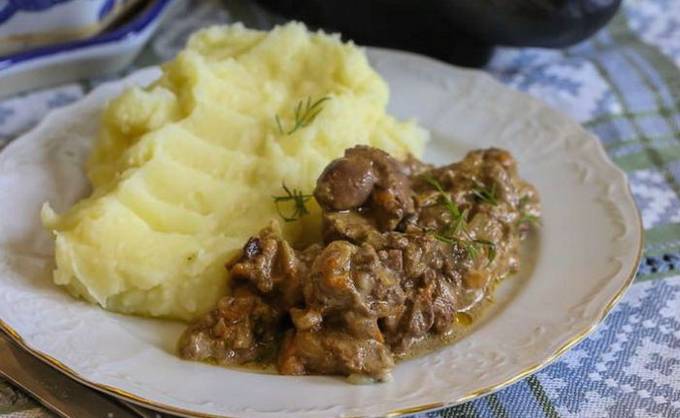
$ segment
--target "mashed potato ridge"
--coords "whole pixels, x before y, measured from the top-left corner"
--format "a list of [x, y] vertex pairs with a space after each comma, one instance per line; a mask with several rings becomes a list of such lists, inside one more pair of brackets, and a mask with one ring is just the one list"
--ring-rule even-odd
[[[308, 32], [302, 24], [291, 23], [268, 32], [249, 30], [239, 25], [214, 27], [193, 34], [186, 48], [172, 61], [164, 65], [162, 76], [148, 88], [131, 88], [110, 103], [104, 113], [100, 132], [86, 171], [93, 187], [92, 194], [62, 214], [56, 214], [46, 203], [42, 212], [43, 223], [56, 237], [54, 281], [76, 295], [110, 310], [126, 313], [188, 320], [210, 309], [227, 288], [225, 263], [236, 254], [249, 236], [278, 216], [271, 196], [283, 194], [282, 183], [310, 194], [323, 167], [354, 144], [370, 144], [397, 156], [421, 155], [428, 134], [412, 122], [400, 122], [386, 114], [388, 87], [370, 66], [362, 50], [351, 44], [342, 43], [337, 36]], [[286, 132], [294, 125], [294, 110], [300, 101], [315, 100], [328, 97], [314, 121], [290, 134], [281, 133], [274, 118], [278, 115]], [[285, 238], [299, 242], [318, 226], [318, 210], [310, 200], [311, 215], [302, 220], [283, 224]]]

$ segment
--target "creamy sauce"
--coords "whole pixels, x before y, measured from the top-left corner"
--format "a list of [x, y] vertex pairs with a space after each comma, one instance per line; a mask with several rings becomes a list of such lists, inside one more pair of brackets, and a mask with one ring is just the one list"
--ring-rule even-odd
[[472, 151], [460, 162], [435, 169], [411, 159], [399, 163], [380, 150], [359, 146], [346, 151], [345, 156], [331, 163], [320, 177], [313, 195], [323, 210], [323, 242], [295, 251], [271, 225], [249, 239], [239, 260], [229, 268], [236, 279], [233, 295], [220, 301], [217, 308], [200, 321], [193, 323], [184, 335], [184, 356], [192, 359], [215, 358], [223, 364], [241, 363], [248, 369], [262, 372], [295, 375], [331, 374], [349, 376], [353, 383], [387, 380], [395, 362], [428, 354], [465, 337], [493, 306], [496, 313], [508, 302], [494, 303], [497, 286], [505, 278], [518, 272], [525, 250], [521, 244], [541, 213], [536, 189], [518, 177], [515, 160], [506, 151], [494, 149]]
[[435, 335], [429, 334], [424, 338], [410, 347], [407, 353], [400, 355], [395, 355], [395, 359], [399, 361], [417, 358], [431, 353], [445, 346], [447, 346], [463, 338], [471, 332], [488, 311], [493, 304], [493, 300], [488, 296], [494, 293], [492, 288], [487, 294], [483, 301], [466, 312], [459, 312], [456, 316], [455, 324], [449, 333], [441, 335]]

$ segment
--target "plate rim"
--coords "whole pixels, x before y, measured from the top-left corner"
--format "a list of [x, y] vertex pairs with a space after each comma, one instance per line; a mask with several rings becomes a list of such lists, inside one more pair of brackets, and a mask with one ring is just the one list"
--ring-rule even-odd
[[25, 64], [59, 54], [71, 52], [83, 49], [116, 43], [138, 35], [145, 30], [151, 25], [158, 21], [159, 17], [162, 17], [165, 10], [172, 3], [168, 0], [156, 0], [142, 7], [140, 11], [127, 22], [111, 31], [103, 33], [87, 39], [81, 39], [49, 45], [42, 46], [23, 51], [16, 52], [5, 55], [0, 55], [0, 70], [5, 70], [15, 66]]
[[[644, 228], [640, 211], [635, 201], [626, 173], [611, 160], [598, 137], [567, 115], [541, 100], [537, 98], [502, 84], [487, 73], [483, 71], [458, 67], [430, 57], [411, 52], [386, 48], [370, 47], [361, 47], [368, 53], [388, 54], [427, 62], [438, 67], [452, 67], [457, 70], [475, 74], [488, 79], [499, 85], [524, 95], [568, 119], [578, 126], [594, 142], [600, 159], [610, 168], [615, 169], [618, 175], [625, 184], [625, 195], [635, 210], [636, 230], [639, 243], [633, 268], [626, 276], [620, 287], [599, 312], [588, 326], [576, 333], [544, 359], [520, 371], [501, 382], [474, 390], [456, 398], [433, 403], [408, 406], [385, 412], [380, 416], [393, 417], [441, 409], [454, 406], [493, 393], [535, 373], [552, 363], [574, 346], [581, 342], [597, 328], [620, 300], [634, 281], [642, 256], [645, 243]], [[106, 384], [93, 382], [82, 376], [52, 356], [30, 346], [16, 330], [0, 318], [0, 330], [5, 332], [13, 341], [33, 356], [82, 384], [120, 399], [161, 412], [190, 417], [213, 418], [235, 418], [228, 415], [199, 412], [164, 404]], [[74, 103], [52, 111], [35, 126], [7, 145], [1, 152], [5, 151], [17, 142], [37, 131], [55, 115], [77, 105], [93, 92], [87, 95]], [[111, 83], [120, 82], [133, 75], [158, 68], [158, 66], [149, 66], [137, 70], [130, 75], [105, 83], [101, 87]]]

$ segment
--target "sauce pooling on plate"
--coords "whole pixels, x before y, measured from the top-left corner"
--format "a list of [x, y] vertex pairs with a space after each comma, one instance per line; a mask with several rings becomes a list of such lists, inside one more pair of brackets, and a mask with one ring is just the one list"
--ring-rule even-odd
[[[279, 373], [291, 375], [326, 374], [381, 381], [388, 378], [396, 360], [436, 347], [432, 341], [449, 342], [485, 303], [499, 280], [519, 269], [519, 243], [541, 215], [536, 188], [519, 178], [515, 161], [509, 152], [494, 148], [469, 152], [462, 161], [436, 168], [412, 158], [400, 162], [378, 149], [359, 145], [345, 151], [345, 156], [330, 163], [318, 179], [314, 197], [322, 209], [322, 241], [298, 250], [280, 236], [275, 223], [247, 241], [239, 258], [227, 266], [231, 274], [231, 295], [222, 298], [216, 308], [189, 326], [178, 343], [181, 357], [231, 366], [255, 362], [275, 365]], [[309, 196], [287, 190], [302, 205]]]

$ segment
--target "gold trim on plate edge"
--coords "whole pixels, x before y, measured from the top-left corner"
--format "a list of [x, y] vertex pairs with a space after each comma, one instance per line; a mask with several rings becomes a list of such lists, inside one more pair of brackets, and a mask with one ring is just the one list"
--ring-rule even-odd
[[[514, 383], [538, 371], [551, 363], [591, 333], [604, 319], [634, 281], [641, 259], [644, 243], [644, 230], [639, 209], [635, 204], [630, 184], [626, 181], [628, 197], [633, 204], [637, 214], [637, 221], [640, 241], [635, 262], [632, 269], [623, 285], [600, 313], [594, 323], [574, 336], [543, 361], [527, 368], [505, 381], [476, 390], [466, 394], [453, 401], [440, 402], [403, 408], [387, 412], [382, 416], [391, 418], [395, 417], [454, 406], [497, 391]], [[92, 382], [81, 376], [58, 360], [29, 346], [20, 335], [20, 334], [0, 318], [0, 327], [12, 340], [34, 356], [84, 385], [130, 402], [165, 413], [204, 418], [234, 418], [223, 415], [217, 415], [201, 413], [158, 403], [138, 396], [129, 392], [107, 385]], [[601, 152], [607, 157], [601, 144], [597, 141]], [[608, 161], [615, 168], [622, 174], [626, 176], [619, 168]]]
[[[623, 285], [600, 313], [596, 322], [586, 329], [577, 334], [544, 360], [520, 372], [514, 376], [500, 383], [479, 389], [464, 395], [456, 400], [409, 407], [387, 412], [384, 417], [394, 417], [453, 406], [492, 393], [512, 384], [534, 373], [551, 363], [581, 341], [595, 329], [603, 320], [620, 299], [633, 282], [640, 262], [644, 243], [644, 238], [642, 225], [639, 221], [640, 234], [641, 238], [634, 267]], [[224, 415], [205, 414], [161, 404], [138, 396], [129, 392], [107, 385], [92, 382], [81, 376], [58, 360], [29, 346], [15, 330], [0, 318], [0, 328], [8, 334], [10, 338], [30, 353], [75, 380], [85, 385], [130, 402], [162, 412], [171, 414], [207, 418], [231, 418]], [[638, 221], [640, 216], [638, 209]]]

